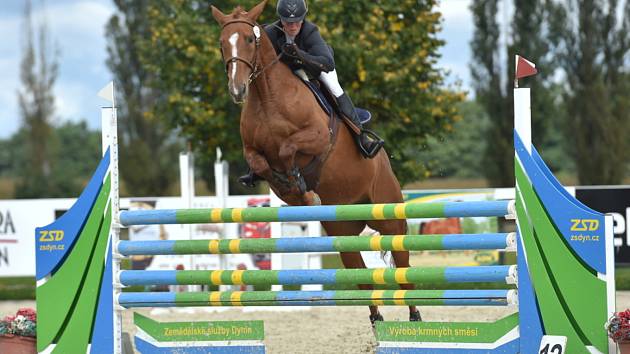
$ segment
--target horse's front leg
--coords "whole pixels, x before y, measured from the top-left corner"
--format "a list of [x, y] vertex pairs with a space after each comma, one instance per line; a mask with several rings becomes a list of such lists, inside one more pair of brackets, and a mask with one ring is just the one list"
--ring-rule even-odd
[[281, 144], [279, 150], [279, 157], [283, 164], [290, 184], [292, 188], [292, 193], [301, 196], [303, 203], [307, 205], [316, 205], [321, 204], [319, 197], [314, 191], [307, 191], [306, 183], [295, 162], [296, 154], [299, 152], [306, 155], [316, 156], [322, 153], [326, 146], [327, 140], [323, 139], [319, 131], [303, 130], [292, 135]]
[[249, 147], [244, 147], [244, 156], [252, 172], [266, 180], [271, 186], [279, 197], [284, 200], [289, 195], [293, 194], [292, 186], [285, 176], [273, 171], [264, 155], [253, 148]]
[[273, 176], [271, 168], [266, 158], [260, 153], [252, 147], [244, 147], [244, 156], [246, 161], [253, 173], [254, 173], [271, 183]]

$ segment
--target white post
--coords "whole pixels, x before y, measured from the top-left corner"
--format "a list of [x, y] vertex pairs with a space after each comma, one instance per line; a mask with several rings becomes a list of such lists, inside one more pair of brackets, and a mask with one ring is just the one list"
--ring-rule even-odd
[[121, 229], [119, 214], [120, 210], [119, 195], [118, 143], [117, 130], [117, 113], [115, 103], [115, 91], [113, 82], [111, 82], [101, 90], [98, 95], [112, 103], [112, 107], [105, 107], [101, 109], [102, 131], [102, 139], [103, 155], [109, 147], [110, 159], [110, 177], [111, 181], [110, 204], [112, 216], [111, 234], [112, 256], [112, 262], [113, 306], [114, 310], [113, 319], [113, 347], [116, 354], [122, 354], [122, 309], [118, 304], [118, 296], [121, 291], [121, 286], [117, 281], [120, 270], [120, 257], [116, 248], [118, 244]]
[[[271, 253], [271, 270], [283, 270], [283, 253]], [[272, 222], [270, 228], [272, 238], [278, 238], [282, 237], [282, 224], [279, 222]], [[270, 207], [281, 207], [284, 203], [280, 199], [274, 192], [270, 190]], [[280, 291], [283, 289], [282, 285], [277, 285], [272, 285], [271, 291]]]
[[521, 140], [527, 152], [531, 155], [532, 149], [532, 145], [531, 116], [531, 93], [529, 88], [519, 88], [519, 79], [538, 74], [537, 73], [536, 65], [519, 55], [515, 55], [514, 97], [514, 128]]
[[[599, 274], [597, 275], [602, 279], [606, 279], [608, 300], [607, 298], [607, 318], [613, 316], [616, 310], [615, 306], [616, 300], [615, 296], [616, 292], [615, 276], [614, 247], [613, 242], [614, 244], [613, 218], [612, 214], [605, 214], [605, 231], [604, 235], [605, 239], [606, 269], [606, 276], [604, 277]], [[609, 353], [616, 353], [616, 343], [609, 337], [608, 343]]]
[[532, 144], [531, 137], [531, 107], [530, 88], [514, 88], [514, 109], [515, 129], [530, 155], [532, 150], [531, 148]]
[[[217, 207], [224, 208], [227, 206], [227, 200], [229, 193], [229, 182], [228, 178], [229, 172], [229, 166], [227, 162], [222, 160], [222, 153], [220, 148], [216, 148], [216, 155], [217, 157], [214, 166], [215, 188], [215, 193], [217, 200]], [[219, 269], [225, 270], [228, 269], [228, 264], [226, 255], [220, 253], [219, 258]], [[220, 230], [218, 234], [220, 239], [225, 239], [227, 235], [226, 228], [227, 224], [219, 224]], [[230, 286], [224, 285], [220, 285], [218, 290], [224, 291], [229, 290]]]
[[[180, 184], [181, 196], [183, 203], [183, 207], [189, 209], [193, 207], [193, 202], [195, 194], [194, 178], [194, 157], [191, 151], [189, 150], [186, 152], [180, 153], [179, 157], [180, 175]], [[182, 225], [185, 229], [189, 240], [193, 240], [193, 225], [189, 224]], [[189, 255], [189, 261], [188, 270], [195, 270], [196, 265], [195, 264], [193, 255]], [[188, 291], [199, 291], [201, 286], [190, 285], [188, 287]]]

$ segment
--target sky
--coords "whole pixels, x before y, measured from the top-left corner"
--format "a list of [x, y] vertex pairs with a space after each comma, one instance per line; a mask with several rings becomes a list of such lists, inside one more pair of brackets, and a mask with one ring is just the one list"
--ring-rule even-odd
[[[87, 120], [90, 129], [100, 129], [100, 107], [107, 103], [97, 96], [99, 90], [112, 80], [112, 75], [105, 63], [107, 58], [105, 32], [105, 24], [116, 9], [112, 0], [47, 0], [43, 8], [41, 0], [33, 0], [33, 21], [38, 24], [38, 19], [45, 18], [49, 29], [48, 36], [51, 43], [59, 49], [59, 73], [54, 87], [55, 99], [55, 116], [54, 123], [58, 124], [69, 120], [74, 121]], [[20, 88], [19, 69], [24, 38], [22, 34], [24, 5], [24, 0], [0, 0], [0, 33], [5, 34], [0, 41], [0, 105], [0, 138], [7, 138], [17, 131], [20, 125], [19, 111], [17, 93]], [[438, 65], [451, 71], [451, 82], [457, 79], [461, 80], [464, 89], [469, 88], [469, 74], [468, 65], [470, 58], [469, 44], [473, 30], [472, 17], [469, 10], [470, 0], [442, 0], [439, 9], [444, 18], [443, 29], [439, 37], [447, 42], [441, 50], [442, 56]]]

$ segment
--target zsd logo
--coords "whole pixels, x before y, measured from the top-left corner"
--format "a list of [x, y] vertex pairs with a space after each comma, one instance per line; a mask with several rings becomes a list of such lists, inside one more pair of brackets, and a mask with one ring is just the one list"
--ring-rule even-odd
[[40, 236], [39, 241], [42, 242], [52, 242], [59, 241], [63, 240], [64, 236], [64, 234], [63, 230], [43, 230], [41, 231], [40, 232]]
[[571, 222], [572, 222], [571, 231], [594, 231], [598, 230], [599, 226], [599, 220], [593, 219], [572, 219]]

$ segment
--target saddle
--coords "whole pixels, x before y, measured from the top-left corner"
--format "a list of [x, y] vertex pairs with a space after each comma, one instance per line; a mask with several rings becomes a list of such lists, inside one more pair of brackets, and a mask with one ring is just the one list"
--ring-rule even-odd
[[[334, 112], [336, 113], [337, 119], [340, 119], [340, 110], [332, 94], [327, 90], [322, 82], [316, 79], [309, 79], [306, 77], [296, 73], [296, 74], [311, 91], [322, 109], [330, 116]], [[371, 113], [366, 109], [355, 107], [355, 110], [359, 117], [362, 124], [367, 124], [371, 119]]]

